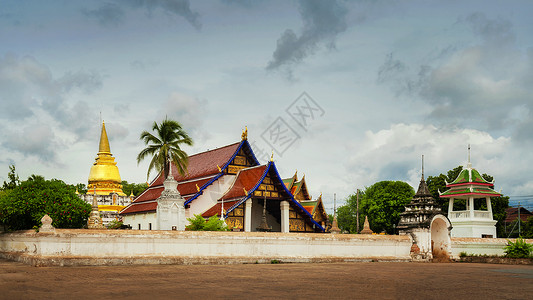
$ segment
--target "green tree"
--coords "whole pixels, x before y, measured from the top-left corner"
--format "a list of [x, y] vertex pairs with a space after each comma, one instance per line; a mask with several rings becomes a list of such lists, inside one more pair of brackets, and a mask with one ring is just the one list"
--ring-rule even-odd
[[395, 228], [400, 220], [400, 213], [404, 211], [405, 205], [410, 202], [415, 193], [414, 189], [408, 184], [402, 181], [381, 181], [365, 189], [360, 206], [360, 215], [367, 215], [371, 229], [375, 232], [380, 232], [384, 231], [389, 234], [394, 234]]
[[53, 220], [53, 226], [57, 228], [82, 228], [86, 223], [91, 210], [91, 206], [79, 198], [72, 187], [57, 179], [45, 180], [43, 176], [33, 175], [26, 180], [22, 182], [14, 189], [0, 194], [0, 220], [8, 229], [13, 230], [31, 229], [35, 226], [40, 226], [42, 217], [47, 213]]
[[522, 237], [526, 238], [527, 239], [532, 239], [533, 237], [533, 216], [531, 217], [529, 217], [526, 222], [522, 222], [523, 226], [521, 227], [521, 231]]
[[[440, 197], [439, 192], [444, 192], [446, 189], [446, 181], [449, 183], [454, 181], [459, 175], [459, 174], [463, 169], [462, 165], [448, 171], [447, 175], [441, 174], [437, 176], [429, 176], [426, 181], [429, 190], [437, 201], [445, 214], [448, 212], [448, 207], [449, 199]], [[505, 196], [495, 197], [491, 198], [491, 204], [494, 218], [497, 222], [496, 227], [497, 231], [497, 235], [501, 237], [505, 235], [504, 221], [506, 216], [506, 210], [508, 207], [509, 197]], [[474, 209], [479, 210], [487, 210], [485, 199], [476, 199], [474, 205]], [[456, 199], [454, 202], [454, 210], [466, 210], [466, 201]], [[481, 175], [486, 181], [491, 182], [493, 181], [493, 176], [484, 173]]]
[[176, 166], [180, 174], [185, 174], [188, 162], [188, 155], [181, 149], [181, 145], [193, 145], [193, 141], [183, 129], [179, 122], [172, 120], [165, 119], [162, 123], [158, 124], [154, 121], [152, 129], [155, 133], [155, 135], [147, 131], [142, 131], [140, 139], [148, 146], [140, 152], [137, 157], [138, 164], [148, 156], [152, 157], [149, 166], [147, 176], [148, 178], [151, 171], [155, 169], [159, 172], [164, 171], [164, 176], [167, 177], [169, 169], [169, 161], [173, 162]]
[[139, 183], [141, 184], [133, 183], [128, 183], [127, 181], [123, 180], [121, 183], [123, 187], [122, 189], [125, 194], [129, 196], [133, 190], [134, 197], [135, 196], [137, 196], [149, 187], [147, 183]]
[[79, 194], [86, 194], [88, 190], [87, 191], [87, 187], [86, 185], [82, 183], [79, 183], [75, 185], [72, 185], [75, 191], [77, 190]]
[[409, 203], [415, 193], [413, 188], [407, 183], [400, 181], [382, 181], [374, 184], [359, 192], [359, 231], [357, 227], [357, 197], [356, 193], [349, 195], [344, 206], [340, 206], [337, 210], [337, 215], [338, 225], [341, 230], [351, 233], [356, 233], [361, 230], [364, 224], [365, 216], [368, 216], [371, 229], [376, 232], [380, 232], [385, 231], [390, 234], [393, 234], [400, 219], [399, 214], [404, 211], [405, 204]]
[[[364, 219], [364, 215], [362, 214], [360, 208], [360, 227], [357, 231], [357, 197], [355, 192], [347, 197], [345, 201], [345, 205], [341, 206], [337, 208], [337, 219], [338, 225], [342, 232], [346, 232], [355, 234], [361, 230], [363, 225]], [[360, 205], [364, 192], [360, 192], [359, 197], [360, 201]]]
[[17, 187], [20, 183], [19, 177], [15, 169], [15, 165], [11, 165], [9, 166], [10, 172], [9, 170], [8, 176], [9, 182], [4, 181], [2, 189], [4, 190], [13, 189]]

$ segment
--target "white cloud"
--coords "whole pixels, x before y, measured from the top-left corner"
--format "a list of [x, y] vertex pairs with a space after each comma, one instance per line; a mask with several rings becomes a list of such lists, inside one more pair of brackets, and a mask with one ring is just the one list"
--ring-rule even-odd
[[361, 144], [351, 144], [350, 146], [353, 150], [347, 166], [348, 172], [354, 176], [354, 180], [362, 185], [369, 185], [382, 180], [407, 180], [415, 189], [420, 178], [421, 162], [421, 155], [425, 155], [425, 164], [426, 176], [444, 173], [455, 167], [466, 163], [467, 155], [467, 145], [471, 144], [473, 161], [480, 171], [497, 175], [499, 166], [489, 165], [495, 158], [503, 156], [510, 143], [510, 138], [494, 138], [486, 132], [470, 129], [448, 128], [438, 128], [432, 125], [412, 124], [391, 124], [390, 128], [375, 132], [367, 131]]
[[73, 100], [72, 94], [78, 91], [85, 93], [90, 93], [101, 88], [102, 84], [100, 75], [96, 72], [68, 72], [56, 79], [47, 66], [39, 62], [31, 56], [19, 57], [13, 54], [8, 54], [0, 58], [0, 124], [4, 129], [0, 135], [4, 137], [2, 147], [26, 156], [34, 156], [44, 161], [55, 161], [57, 157], [57, 146], [63, 143], [55, 132], [59, 130], [73, 137], [72, 141], [77, 141], [84, 138], [91, 127], [90, 122], [91, 110], [85, 102]]
[[189, 96], [174, 92], [168, 98], [158, 113], [158, 119], [162, 120], [166, 117], [180, 122], [184, 129], [190, 133], [194, 131], [198, 131], [201, 129], [208, 112], [207, 107], [208, 102], [206, 100], [195, 98]]

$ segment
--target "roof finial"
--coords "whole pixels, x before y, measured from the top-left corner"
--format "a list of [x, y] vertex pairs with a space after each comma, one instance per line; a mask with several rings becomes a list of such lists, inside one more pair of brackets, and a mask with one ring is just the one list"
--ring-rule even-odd
[[470, 158], [471, 148], [469, 143], [468, 145], [468, 157], [467, 168], [471, 168], [472, 167]]
[[241, 137], [242, 140], [247, 140], [247, 126], [245, 126], [245, 130], [243, 130]]
[[271, 156], [270, 161], [273, 162], [273, 158], [274, 152], [272, 149], [272, 153]]

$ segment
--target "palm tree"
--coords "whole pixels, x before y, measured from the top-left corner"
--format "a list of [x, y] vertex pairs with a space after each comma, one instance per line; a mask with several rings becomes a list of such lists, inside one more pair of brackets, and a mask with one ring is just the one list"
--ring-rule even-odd
[[179, 146], [185, 144], [190, 146], [193, 145], [193, 141], [183, 129], [180, 123], [166, 118], [161, 124], [153, 123], [152, 129], [155, 133], [155, 135], [147, 131], [143, 131], [139, 137], [148, 146], [140, 152], [137, 157], [138, 164], [148, 156], [153, 156], [148, 168], [147, 179], [150, 173], [154, 167], [159, 173], [162, 169], [166, 178], [170, 169], [170, 162], [174, 163], [180, 174], [185, 175], [188, 162], [188, 155]]

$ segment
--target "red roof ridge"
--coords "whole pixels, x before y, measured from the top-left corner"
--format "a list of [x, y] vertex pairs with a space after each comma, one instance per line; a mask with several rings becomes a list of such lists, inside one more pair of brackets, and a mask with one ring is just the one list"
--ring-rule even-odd
[[202, 180], [209, 179], [216, 177], [219, 174], [213, 174], [211, 175], [204, 176], [202, 177], [198, 177], [186, 180], [180, 181], [178, 181], [178, 187], [180, 184], [184, 184], [188, 183]]
[[239, 144], [242, 142], [237, 142], [225, 146], [219, 147], [201, 152], [196, 153], [188, 156], [190, 158], [198, 155], [207, 153], [218, 150], [229, 147], [233, 146], [237, 144]]

